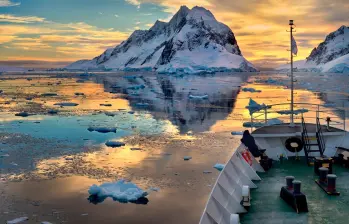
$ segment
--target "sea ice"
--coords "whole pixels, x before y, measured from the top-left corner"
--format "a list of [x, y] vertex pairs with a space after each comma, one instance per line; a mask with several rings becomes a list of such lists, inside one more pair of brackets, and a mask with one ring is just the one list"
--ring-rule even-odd
[[88, 191], [89, 194], [101, 198], [105, 198], [110, 197], [117, 201], [124, 203], [131, 202], [135, 202], [139, 199], [144, 197], [148, 195], [148, 193], [144, 191], [134, 184], [132, 182], [128, 182], [124, 180], [119, 180], [119, 181], [111, 183], [104, 183], [100, 186], [94, 185], [91, 186]]

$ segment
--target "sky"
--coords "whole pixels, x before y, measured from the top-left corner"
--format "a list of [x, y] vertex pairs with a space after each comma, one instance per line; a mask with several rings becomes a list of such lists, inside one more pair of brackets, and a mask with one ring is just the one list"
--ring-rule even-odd
[[301, 60], [306, 58], [314, 47], [321, 43], [328, 34], [336, 30], [343, 25], [349, 26], [349, 0], [0, 0], [0, 64], [34, 66], [53, 67], [61, 66], [80, 59], [90, 59], [102, 53], [105, 49], [116, 46], [124, 40], [136, 29], [149, 29], [157, 20], [168, 21], [182, 4], [191, 7], [198, 5], [204, 7], [212, 12], [218, 21], [222, 22], [229, 26], [235, 35], [244, 57], [259, 67], [272, 68], [288, 62], [289, 54], [289, 46], [288, 19], [294, 19], [296, 26], [295, 38], [298, 44], [299, 53], [295, 60]]

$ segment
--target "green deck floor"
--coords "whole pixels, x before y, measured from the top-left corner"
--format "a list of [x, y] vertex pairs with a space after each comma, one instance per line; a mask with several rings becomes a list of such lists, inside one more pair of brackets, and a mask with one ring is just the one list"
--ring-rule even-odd
[[[314, 167], [307, 167], [305, 160], [297, 161], [291, 159], [281, 163], [275, 164], [273, 168], [267, 172], [259, 174], [262, 180], [256, 183], [259, 188], [251, 190], [251, 206], [248, 213], [241, 215], [241, 224], [257, 223], [266, 224], [272, 223], [273, 224], [285, 223], [290, 224], [303, 224], [307, 223], [312, 224], [349, 224], [349, 169], [338, 166], [334, 166], [334, 172], [337, 176], [337, 189], [341, 195], [339, 196], [328, 196], [314, 181], [318, 177], [313, 173]], [[295, 176], [296, 179], [302, 181], [302, 191], [307, 197], [308, 206], [309, 212], [298, 214], [285, 202], [279, 196], [281, 187], [285, 185], [285, 176]]]

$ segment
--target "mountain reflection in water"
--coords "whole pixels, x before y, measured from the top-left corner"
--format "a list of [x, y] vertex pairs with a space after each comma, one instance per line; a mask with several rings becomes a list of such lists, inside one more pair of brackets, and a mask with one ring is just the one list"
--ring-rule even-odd
[[[217, 75], [195, 76], [142, 75], [126, 76], [99, 76], [93, 77], [97, 83], [103, 83], [106, 92], [126, 94], [132, 109], [136, 111], [147, 111], [151, 113], [155, 119], [168, 119], [179, 128], [180, 133], [208, 131], [218, 120], [223, 120], [232, 112], [242, 82], [247, 81], [248, 74], [215, 74]], [[200, 97], [205, 95], [209, 97]]]

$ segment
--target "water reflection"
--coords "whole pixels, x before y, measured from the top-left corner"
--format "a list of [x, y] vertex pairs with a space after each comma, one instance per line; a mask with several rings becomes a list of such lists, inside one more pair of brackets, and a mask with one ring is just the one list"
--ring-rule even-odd
[[240, 85], [249, 78], [247, 74], [217, 74], [214, 76], [172, 76], [160, 75], [156, 76], [152, 75], [136, 75], [132, 78], [121, 76], [100, 76], [94, 77], [97, 83], [103, 83], [106, 92], [127, 94], [127, 98], [132, 109], [138, 111], [148, 111], [157, 119], [168, 119], [179, 128], [180, 133], [209, 131], [210, 127], [220, 120], [224, 120], [233, 110], [237, 96], [239, 93]]

